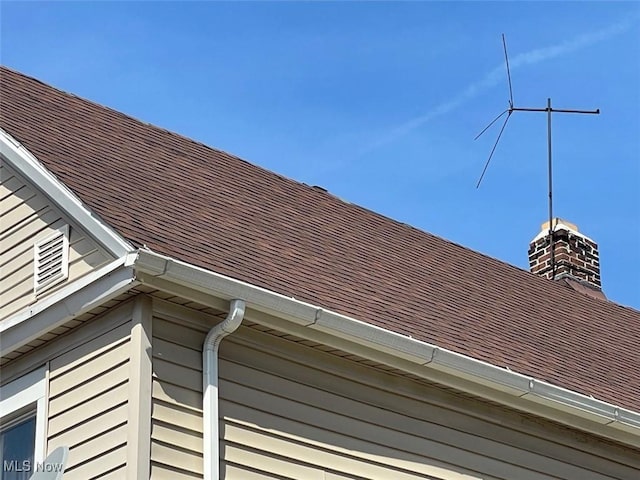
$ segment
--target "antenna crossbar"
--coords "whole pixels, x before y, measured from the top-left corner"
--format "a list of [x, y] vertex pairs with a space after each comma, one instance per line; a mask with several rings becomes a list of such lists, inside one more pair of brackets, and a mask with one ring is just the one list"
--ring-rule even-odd
[[513, 107], [508, 110], [513, 111], [521, 111], [538, 112], [542, 112], [563, 113], [570, 113], [593, 114], [600, 114], [600, 109], [592, 110], [584, 110], [562, 109], [556, 109], [548, 107], [549, 108], [531, 108], [517, 107]]
[[548, 239], [550, 250], [551, 275], [554, 280], [556, 271], [554, 245], [553, 204], [552, 154], [551, 127], [552, 113], [596, 114], [600, 114], [600, 110], [554, 109], [551, 105], [551, 99], [547, 98], [547, 104], [546, 108], [538, 108], [516, 107], [513, 104], [513, 92], [505, 37], [503, 33], [502, 37], [509, 89], [509, 107], [499, 115], [476, 136], [478, 138], [501, 117], [507, 112], [507, 115], [495, 142], [476, 186], [478, 188], [484, 176], [508, 121], [511, 115], [515, 111], [532, 112], [547, 112], [547, 118], [548, 167], [548, 193], [549, 227]]

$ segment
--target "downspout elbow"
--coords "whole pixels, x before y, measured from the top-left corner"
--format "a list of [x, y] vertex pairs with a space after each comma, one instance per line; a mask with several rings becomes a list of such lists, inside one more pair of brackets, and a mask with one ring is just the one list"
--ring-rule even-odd
[[218, 354], [219, 346], [223, 338], [237, 330], [243, 319], [246, 305], [244, 300], [235, 299], [231, 301], [229, 313], [224, 321], [211, 328], [205, 339], [203, 346], [203, 442], [204, 480], [219, 480], [219, 428], [218, 419], [219, 415], [218, 400]]
[[243, 319], [245, 310], [245, 301], [243, 300], [235, 299], [231, 301], [229, 313], [225, 320], [211, 328], [205, 339], [203, 346], [203, 351], [212, 350], [216, 350], [223, 338], [232, 333], [239, 327]]

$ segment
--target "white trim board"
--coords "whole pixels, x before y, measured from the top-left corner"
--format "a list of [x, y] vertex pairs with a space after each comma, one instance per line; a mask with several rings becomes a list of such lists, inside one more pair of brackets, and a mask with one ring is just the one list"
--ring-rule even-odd
[[118, 296], [139, 284], [135, 279], [133, 268], [127, 264], [127, 257], [117, 260], [97, 270], [73, 283], [42, 301], [0, 322], [0, 355], [4, 355], [15, 350], [46, 333], [62, 325], [68, 321]]

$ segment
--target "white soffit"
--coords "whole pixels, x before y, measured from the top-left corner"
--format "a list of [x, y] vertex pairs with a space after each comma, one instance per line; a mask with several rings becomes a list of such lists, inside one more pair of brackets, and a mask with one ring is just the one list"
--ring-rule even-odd
[[100, 244], [109, 252], [116, 257], [122, 257], [135, 249], [131, 245], [85, 206], [78, 197], [41, 164], [29, 151], [9, 134], [0, 127], [0, 153], [3, 161], [24, 178], [33, 183], [48, 199], [85, 230]]
[[0, 322], [0, 355], [3, 356], [25, 345], [74, 318], [87, 312], [111, 300], [133, 288], [140, 283], [136, 280], [129, 256], [125, 256], [90, 273], [33, 305], [28, 307]]

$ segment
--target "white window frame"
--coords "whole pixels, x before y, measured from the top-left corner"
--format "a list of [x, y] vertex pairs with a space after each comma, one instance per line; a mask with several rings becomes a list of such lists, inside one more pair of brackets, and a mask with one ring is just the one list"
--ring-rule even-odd
[[46, 404], [47, 384], [46, 380], [47, 372], [47, 366], [45, 365], [0, 387], [0, 419], [4, 420], [15, 415], [20, 415], [35, 411], [36, 424], [35, 429], [34, 462], [39, 463], [43, 462], [45, 458], [46, 428]]

